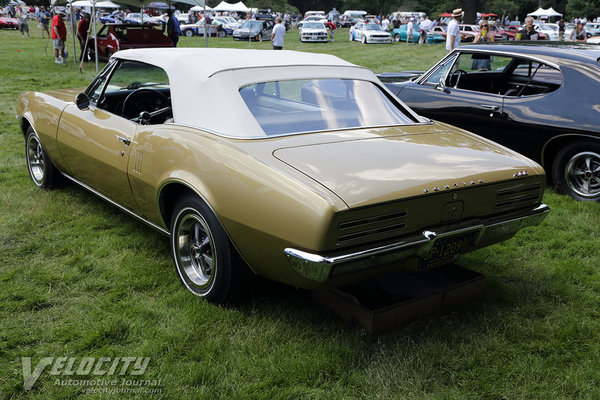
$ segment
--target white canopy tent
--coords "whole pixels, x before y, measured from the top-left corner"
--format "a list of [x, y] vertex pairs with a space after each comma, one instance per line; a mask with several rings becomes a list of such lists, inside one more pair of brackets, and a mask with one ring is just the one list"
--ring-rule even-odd
[[561, 17], [563, 16], [563, 14], [557, 12], [551, 7], [548, 9], [544, 9], [540, 7], [535, 11], [531, 13], [528, 13], [527, 16], [530, 16], [538, 18]]
[[101, 8], [120, 8], [120, 5], [116, 4], [109, 0], [105, 1], [101, 1], [96, 3], [96, 7]]
[[214, 10], [210, 7], [206, 6], [207, 7], [197, 6], [193, 6], [195, 7], [191, 7], [189, 11], [197, 12], [201, 12], [207, 10], [205, 11], [210, 11]]
[[238, 12], [249, 13], [250, 9], [245, 6], [241, 1], [237, 3], [233, 4], [228, 3], [224, 1], [223, 0], [220, 4], [213, 8], [213, 11], [219, 11]]

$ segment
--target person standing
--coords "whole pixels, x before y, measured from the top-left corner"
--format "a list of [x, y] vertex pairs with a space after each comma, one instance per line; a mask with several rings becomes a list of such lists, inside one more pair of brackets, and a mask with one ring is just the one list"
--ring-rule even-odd
[[[489, 28], [489, 24], [487, 20], [480, 20], [480, 30], [474, 38], [473, 43], [477, 43], [494, 42], [494, 35], [490, 32]], [[491, 71], [491, 59], [489, 55], [482, 55], [477, 58], [473, 58], [472, 65], [471, 69], [478, 71]]]
[[80, 44], [80, 61], [87, 61], [87, 57], [85, 57], [84, 52], [86, 47], [86, 43], [88, 38], [88, 34], [90, 23], [90, 19], [91, 17], [89, 13], [85, 13], [83, 17], [80, 21], [78, 25], [77, 32], [77, 36], [79, 40]]
[[587, 34], [584, 28], [584, 21], [583, 23], [580, 19], [577, 23], [576, 27], [572, 30], [569, 36], [568, 41], [577, 41], [586, 42], [587, 40]]
[[460, 31], [458, 21], [462, 18], [463, 14], [463, 9], [459, 8], [454, 10], [453, 9], [452, 18], [449, 22], [447, 27], [446, 46], [446, 50], [449, 52], [456, 48], [460, 46], [461, 39]]
[[428, 16], [426, 16], [424, 20], [420, 23], [420, 31], [419, 44], [421, 45], [426, 42], [429, 46], [429, 43], [427, 43], [427, 33], [431, 30], [433, 26], [433, 22], [430, 20]]
[[414, 46], [415, 42], [413, 31], [414, 23], [413, 25], [413, 20], [412, 18], [408, 20], [406, 31], [407, 35], [406, 44], [408, 45], [409, 40], [412, 41], [412, 42]]
[[387, 32], [389, 31], [389, 27], [390, 23], [389, 19], [386, 17], [384, 17], [381, 23], [382, 29]]
[[515, 36], [515, 40], [538, 40], [539, 36], [538, 32], [534, 29], [533, 24], [533, 17], [530, 16], [525, 19], [525, 27], [519, 30]]
[[41, 26], [42, 39], [44, 39], [44, 33], [45, 31], [48, 37], [50, 37], [51, 36], [49, 28], [49, 26], [51, 18], [50, 13], [46, 10], [44, 6], [42, 6], [40, 10], [39, 19]]
[[564, 37], [565, 29], [566, 29], [564, 19], [561, 18], [558, 23], [559, 36], [557, 40], [562, 41]]
[[272, 41], [273, 50], [282, 50], [283, 48], [285, 34], [286, 32], [285, 27], [282, 23], [281, 17], [276, 17], [276, 24], [273, 29], [272, 32], [271, 43]]
[[172, 8], [167, 10], [168, 19], [166, 27], [167, 29], [167, 34], [169, 38], [173, 43], [173, 47], [177, 47], [178, 40], [181, 33], [178, 20], [173, 14]]
[[27, 33], [27, 37], [30, 37], [29, 33], [28, 18], [27, 12], [23, 10], [21, 6], [19, 6], [18, 10], [17, 15], [19, 22], [19, 30], [21, 33], [23, 38], [25, 37], [25, 33]]
[[65, 63], [65, 42], [67, 34], [67, 30], [62, 18], [65, 12], [61, 10], [56, 13], [52, 20], [52, 24], [51, 37], [53, 41], [54, 55], [55, 59], [55, 63]]
[[328, 28], [330, 32], [330, 41], [333, 42], [334, 42], [334, 35], [337, 28], [336, 24], [332, 21], [330, 21], [328, 20], [325, 24], [326, 28]]

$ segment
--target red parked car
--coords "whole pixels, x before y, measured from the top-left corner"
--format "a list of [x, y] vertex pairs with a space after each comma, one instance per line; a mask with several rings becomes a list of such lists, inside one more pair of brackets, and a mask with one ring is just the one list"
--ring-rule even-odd
[[[172, 47], [173, 43], [162, 30], [152, 25], [112, 24], [105, 24], [97, 34], [98, 40], [98, 56], [102, 58], [108, 58], [117, 51], [122, 50], [136, 48], [167, 47]], [[87, 54], [89, 59], [93, 59], [95, 50], [94, 39], [91, 36], [88, 45]]]
[[4, 17], [0, 17], [0, 29], [18, 29], [19, 24], [17, 19], [13, 18]]

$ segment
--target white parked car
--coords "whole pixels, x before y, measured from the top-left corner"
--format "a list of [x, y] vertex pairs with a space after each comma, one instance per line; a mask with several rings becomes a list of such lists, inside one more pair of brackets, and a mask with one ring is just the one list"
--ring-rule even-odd
[[369, 23], [359, 22], [350, 29], [349, 38], [350, 42], [355, 40], [360, 41], [364, 44], [369, 43], [391, 43], [392, 39], [391, 34], [383, 29], [379, 24], [373, 23]]
[[539, 23], [534, 26], [534, 29], [537, 31], [543, 32], [546, 36], [547, 39], [551, 41], [558, 41], [559, 37], [559, 29], [557, 24], [547, 23]]
[[328, 42], [328, 31], [323, 22], [308, 22], [303, 25], [299, 30], [300, 42]]
[[297, 26], [298, 26], [299, 30], [305, 23], [310, 22], [320, 22], [325, 23], [327, 20], [327, 18], [321, 15], [313, 15], [315, 16], [310, 16], [299, 22]]

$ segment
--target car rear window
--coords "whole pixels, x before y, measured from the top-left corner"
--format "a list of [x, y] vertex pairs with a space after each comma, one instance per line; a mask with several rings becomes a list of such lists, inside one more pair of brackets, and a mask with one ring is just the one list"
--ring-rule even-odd
[[562, 84], [562, 76], [560, 71], [545, 64], [527, 60], [521, 60], [513, 71], [513, 75], [529, 78], [533, 77], [533, 79], [551, 84], [559, 85]]
[[311, 80], [274, 81], [249, 85], [241, 88], [240, 93], [248, 108], [267, 136], [300, 133], [323, 130], [385, 126], [415, 123], [414, 119], [402, 110], [400, 104], [396, 103], [390, 98], [375, 84], [365, 81], [342, 79], [319, 79]]

